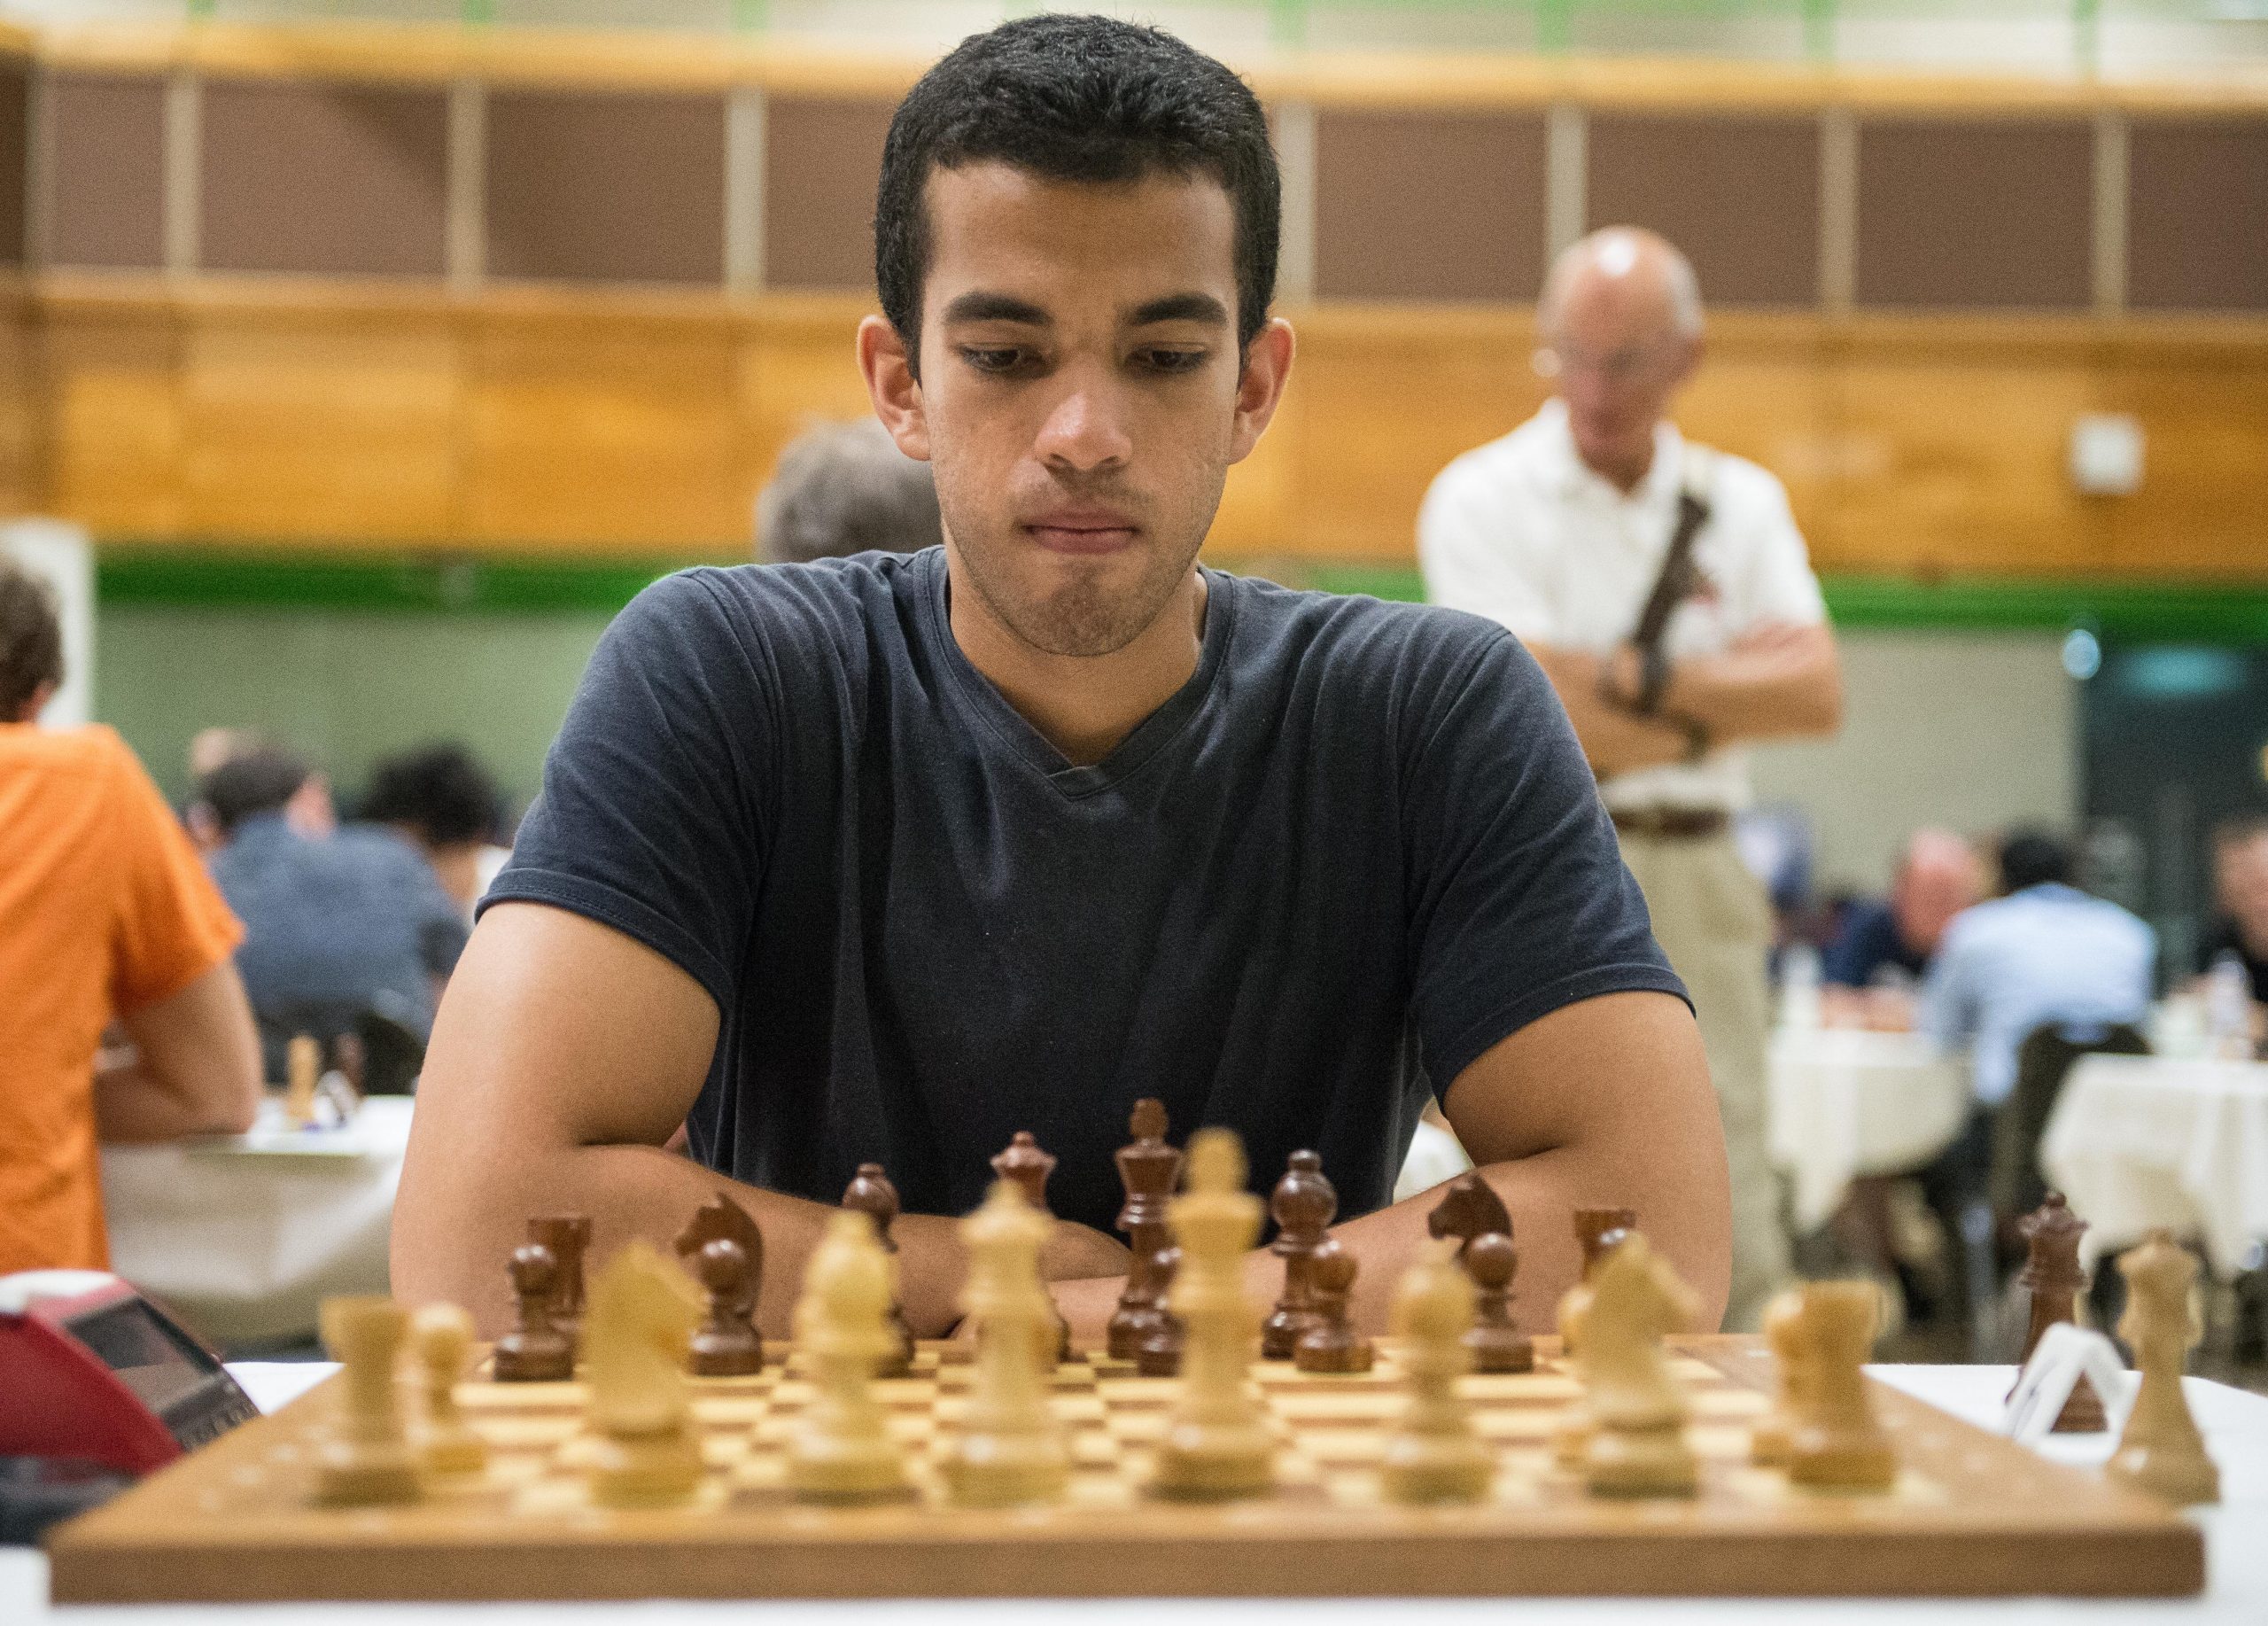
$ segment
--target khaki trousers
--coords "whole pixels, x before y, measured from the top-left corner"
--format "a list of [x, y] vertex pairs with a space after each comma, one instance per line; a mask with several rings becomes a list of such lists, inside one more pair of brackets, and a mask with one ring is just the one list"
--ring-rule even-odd
[[1724, 1330], [1757, 1331], [1764, 1305], [1788, 1275], [1788, 1242], [1781, 1220], [1778, 1183], [1768, 1160], [1765, 1112], [1769, 1012], [1767, 960], [1772, 932], [1772, 914], [1763, 890], [1742, 861], [1728, 830], [1701, 837], [1661, 836], [1619, 830], [1622, 854], [1644, 894], [1658, 940], [1692, 997], [1722, 1120], [1731, 1180], [1732, 1235], [1731, 1288]]

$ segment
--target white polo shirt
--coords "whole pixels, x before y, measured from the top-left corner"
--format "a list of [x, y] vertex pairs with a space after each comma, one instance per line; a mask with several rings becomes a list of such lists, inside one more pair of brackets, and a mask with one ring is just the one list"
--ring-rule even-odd
[[[1688, 447], [1672, 424], [1657, 425], [1655, 455], [1646, 477], [1627, 495], [1583, 463], [1574, 447], [1564, 403], [1555, 399], [1513, 432], [1458, 457], [1433, 482], [1419, 513], [1418, 547], [1429, 601], [1495, 619], [1523, 640], [1604, 657], [1629, 638], [1659, 572], [1676, 523], [1678, 492], [1689, 482], [1712, 510], [1694, 542], [1692, 557], [1704, 586], [1675, 609], [1664, 645], [1673, 661], [1724, 652], [1743, 633], [1767, 621], [1816, 626], [1826, 619], [1821, 595], [1780, 480], [1758, 465], [1735, 456]], [[1739, 809], [1751, 798], [1745, 751], [1729, 746], [1698, 761], [1617, 774], [1602, 782], [1602, 796], [1610, 808]]]

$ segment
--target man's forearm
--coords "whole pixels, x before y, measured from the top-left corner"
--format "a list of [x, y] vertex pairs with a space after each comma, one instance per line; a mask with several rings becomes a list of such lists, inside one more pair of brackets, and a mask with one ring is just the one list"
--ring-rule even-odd
[[1659, 720], [1645, 718], [1611, 705], [1599, 695], [1602, 664], [1596, 657], [1532, 644], [1531, 650], [1561, 701], [1595, 774], [1603, 779], [1613, 774], [1678, 761], [1687, 754], [1688, 742], [1682, 730]]
[[1679, 662], [1673, 668], [1660, 704], [1662, 712], [1697, 720], [1716, 740], [1782, 737], [1831, 733], [1839, 724], [1843, 706], [1839, 668], [1830, 638], [1822, 630], [1787, 645], [1734, 651]]
[[94, 1093], [98, 1136], [105, 1144], [140, 1144], [167, 1141], [196, 1135], [238, 1133], [246, 1127], [240, 1110], [217, 1109], [214, 1103], [182, 1093], [136, 1059], [97, 1072]]
[[[788, 1338], [805, 1262], [815, 1249], [835, 1207], [741, 1183], [658, 1148], [603, 1145], [571, 1150], [537, 1169], [517, 1199], [485, 1191], [479, 1214], [433, 1219], [398, 1204], [392, 1268], [398, 1291], [410, 1302], [440, 1298], [467, 1306], [486, 1335], [509, 1328], [515, 1315], [505, 1266], [531, 1216], [586, 1213], [594, 1221], [590, 1264], [594, 1270], [622, 1242], [639, 1236], [666, 1250], [697, 1207], [722, 1191], [745, 1209], [763, 1230], [765, 1254], [756, 1319], [766, 1337]], [[917, 1336], [940, 1336], [956, 1319], [966, 1264], [954, 1218], [905, 1213], [893, 1225], [901, 1303]], [[1041, 1262], [1044, 1273], [1081, 1276], [1122, 1265], [1123, 1249], [1082, 1226], [1060, 1222]]]

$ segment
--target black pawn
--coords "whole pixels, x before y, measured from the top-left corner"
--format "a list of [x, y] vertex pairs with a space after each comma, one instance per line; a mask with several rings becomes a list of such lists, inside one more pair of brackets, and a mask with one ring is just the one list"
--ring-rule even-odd
[[1167, 1307], [1166, 1301], [1181, 1259], [1179, 1248], [1168, 1248], [1154, 1256], [1153, 1267], [1157, 1299], [1157, 1318], [1136, 1350], [1135, 1359], [1138, 1374], [1149, 1377], [1171, 1377], [1179, 1375], [1184, 1334], [1184, 1323]]
[[493, 1358], [493, 1373], [498, 1381], [565, 1381], [573, 1378], [574, 1353], [572, 1343], [552, 1320], [553, 1295], [559, 1281], [559, 1264], [548, 1248], [532, 1242], [516, 1249], [507, 1267], [517, 1304], [518, 1326], [497, 1342]]
[[762, 1371], [765, 1359], [761, 1340], [745, 1313], [749, 1259], [737, 1241], [721, 1237], [703, 1244], [696, 1257], [696, 1269], [709, 1298], [707, 1319], [690, 1342], [687, 1370], [695, 1376], [722, 1377], [749, 1375]]
[[1517, 1373], [1534, 1369], [1533, 1342], [1512, 1324], [1509, 1311], [1512, 1296], [1510, 1286], [1518, 1266], [1518, 1255], [1510, 1235], [1488, 1232], [1472, 1240], [1464, 1249], [1464, 1264], [1475, 1287], [1475, 1322], [1463, 1340], [1472, 1355], [1475, 1373]]
[[1370, 1371], [1374, 1358], [1371, 1341], [1355, 1336], [1348, 1323], [1348, 1303], [1359, 1261], [1333, 1240], [1327, 1240], [1316, 1249], [1309, 1262], [1312, 1316], [1296, 1341], [1293, 1353], [1293, 1367], [1301, 1372], [1325, 1373], [1359, 1373]]

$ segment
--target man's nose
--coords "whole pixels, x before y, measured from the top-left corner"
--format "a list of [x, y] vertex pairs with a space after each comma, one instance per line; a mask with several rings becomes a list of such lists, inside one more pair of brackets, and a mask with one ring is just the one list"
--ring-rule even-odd
[[1034, 450], [1044, 462], [1080, 473], [1122, 464], [1130, 458], [1131, 446], [1122, 405], [1110, 387], [1100, 380], [1074, 378], [1043, 422]]

